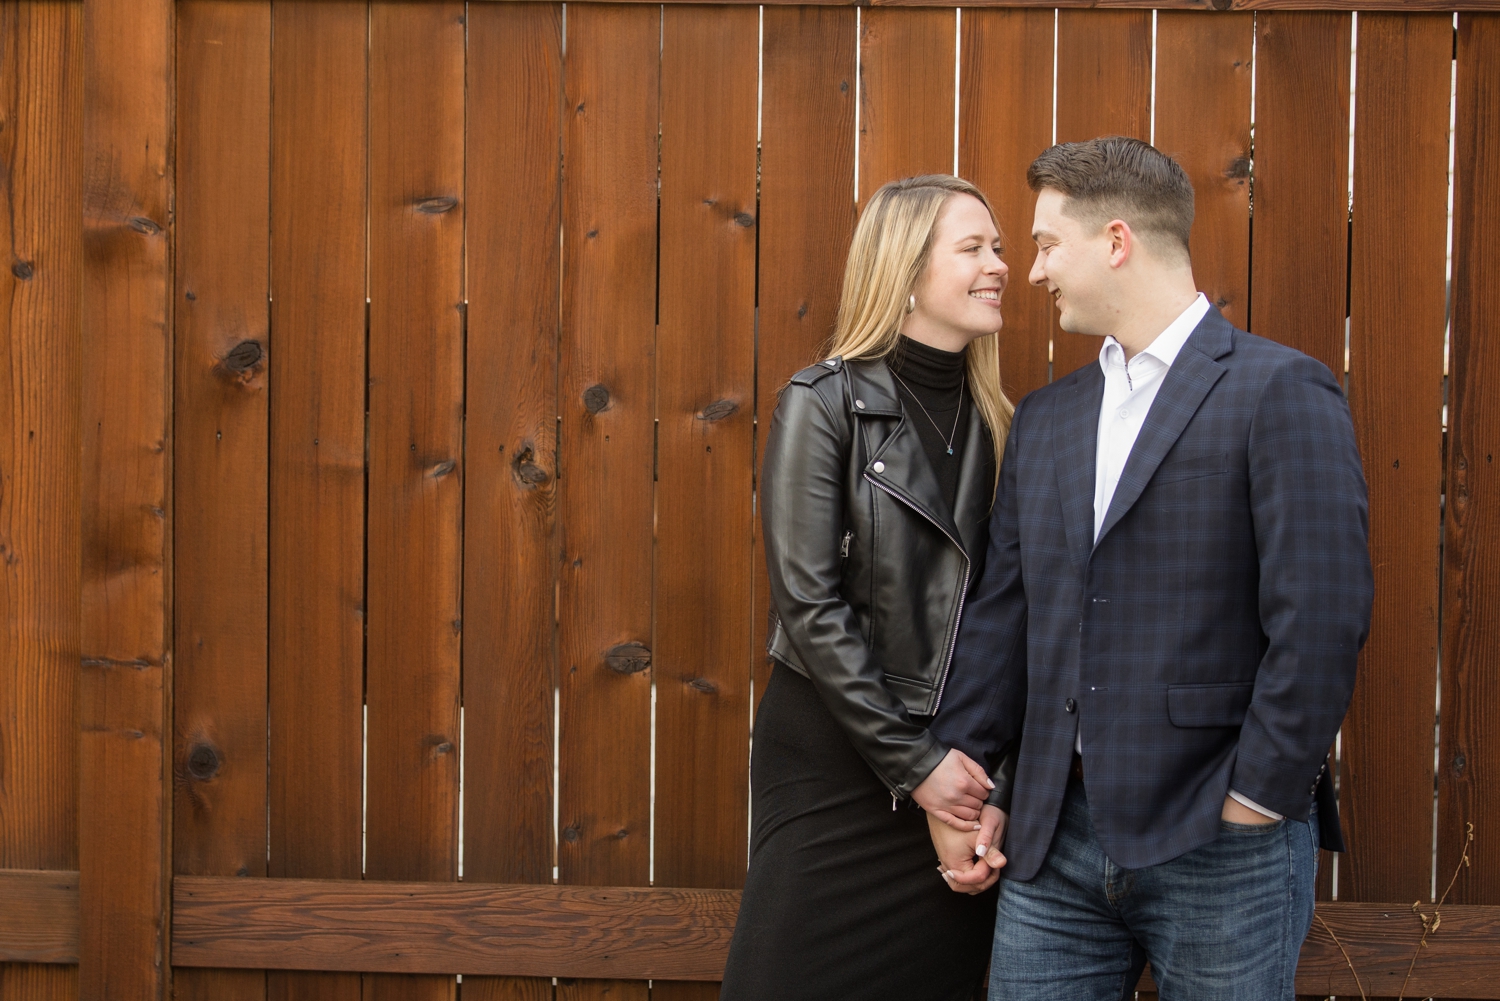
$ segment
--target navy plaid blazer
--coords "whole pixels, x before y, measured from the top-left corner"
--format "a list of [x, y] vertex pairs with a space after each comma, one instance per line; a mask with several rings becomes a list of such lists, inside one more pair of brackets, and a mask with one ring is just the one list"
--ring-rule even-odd
[[1096, 543], [1093, 533], [1097, 430], [1105, 379], [1093, 363], [1027, 396], [1016, 409], [1001, 469], [984, 574], [969, 598], [935, 735], [993, 769], [1017, 740], [1021, 746], [1005, 846], [1008, 878], [1031, 879], [1048, 851], [1069, 775], [1075, 736], [1080, 736], [1090, 812], [1100, 845], [1115, 864], [1132, 869], [1168, 861], [1216, 838], [1228, 789], [1292, 819], [1306, 821], [1316, 798], [1324, 847], [1342, 850], [1331, 782], [1323, 780], [1326, 757], [1349, 704], [1359, 652], [1368, 632], [1373, 592], [1366, 487], [1347, 402], [1327, 367], [1303, 354], [1236, 329], [1211, 308], [1169, 368], [1128, 460]]

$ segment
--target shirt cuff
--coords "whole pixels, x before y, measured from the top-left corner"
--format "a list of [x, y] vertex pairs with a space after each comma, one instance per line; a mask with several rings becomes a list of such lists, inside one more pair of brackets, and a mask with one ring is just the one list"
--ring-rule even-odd
[[1230, 790], [1228, 795], [1237, 802], [1246, 807], [1260, 814], [1269, 818], [1273, 821], [1279, 821], [1285, 818], [1281, 815], [1276, 813], [1252, 801], [1243, 795], [1234, 790]]

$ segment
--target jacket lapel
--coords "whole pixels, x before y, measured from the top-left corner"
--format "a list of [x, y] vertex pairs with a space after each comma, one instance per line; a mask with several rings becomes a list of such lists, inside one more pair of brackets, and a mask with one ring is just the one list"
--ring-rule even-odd
[[1217, 360], [1232, 349], [1231, 327], [1216, 309], [1211, 309], [1189, 338], [1166, 374], [1124, 468], [1099, 534], [1101, 541], [1140, 497], [1145, 487], [1225, 369]]
[[1081, 568], [1086, 564], [1093, 546], [1095, 476], [1096, 472], [1099, 413], [1104, 387], [1103, 373], [1097, 364], [1089, 364], [1074, 374], [1075, 383], [1068, 395], [1065, 410], [1054, 423], [1054, 465], [1064, 516], [1064, 524], [1069, 551], [1076, 565]]
[[895, 427], [883, 441], [875, 445], [863, 474], [941, 528], [952, 539], [962, 545], [962, 536], [956, 526], [917, 431], [905, 413], [896, 392], [894, 381], [883, 360], [869, 361], [849, 362], [852, 412], [862, 425], [868, 418], [897, 419]]
[[981, 555], [976, 551], [979, 535], [986, 529], [994, 495], [995, 484], [992, 478], [983, 475], [986, 467], [984, 452], [993, 449], [992, 441], [978, 409], [971, 401], [968, 412], [967, 435], [954, 506], [954, 516], [965, 552], [972, 558]]

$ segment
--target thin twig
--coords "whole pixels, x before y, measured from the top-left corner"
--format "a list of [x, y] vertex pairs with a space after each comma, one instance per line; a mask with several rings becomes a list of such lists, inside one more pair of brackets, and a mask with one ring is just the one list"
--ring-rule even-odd
[[1414, 902], [1411, 909], [1421, 920], [1423, 927], [1423, 933], [1410, 963], [1397, 1001], [1403, 1001], [1404, 993], [1421, 952], [1426, 945], [1429, 934], [1438, 930], [1441, 920], [1440, 907], [1444, 905], [1461, 871], [1470, 865], [1468, 850], [1474, 839], [1474, 824], [1466, 823], [1466, 837], [1461, 850], [1461, 856], [1450, 881], [1442, 896], [1436, 903], [1431, 917], [1419, 911], [1420, 901]]
[[1336, 935], [1323, 918], [1315, 911], [1314, 915], [1324, 930], [1328, 933], [1339, 949], [1342, 954], [1359, 990], [1362, 1001], [1367, 1001], [1367, 997], [1361, 981], [1350, 956]]

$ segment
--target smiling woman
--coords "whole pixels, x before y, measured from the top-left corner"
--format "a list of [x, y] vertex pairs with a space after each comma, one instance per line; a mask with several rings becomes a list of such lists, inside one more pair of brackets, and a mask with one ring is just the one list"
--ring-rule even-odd
[[774, 620], [768, 649], [777, 664], [756, 717], [751, 775], [754, 825], [747, 883], [720, 997], [728, 999], [886, 996], [951, 1001], [969, 997], [983, 974], [993, 920], [992, 895], [951, 893], [936, 868], [928, 817], [972, 834], [980, 805], [996, 785], [974, 761], [936, 741], [927, 729], [939, 705], [969, 581], [981, 571], [997, 467], [1012, 409], [1000, 389], [997, 345], [1001, 300], [1008, 274], [993, 216], [981, 191], [950, 175], [930, 175], [889, 183], [872, 196], [853, 236], [831, 357], [793, 376], [780, 399], [767, 442], [760, 494]]

